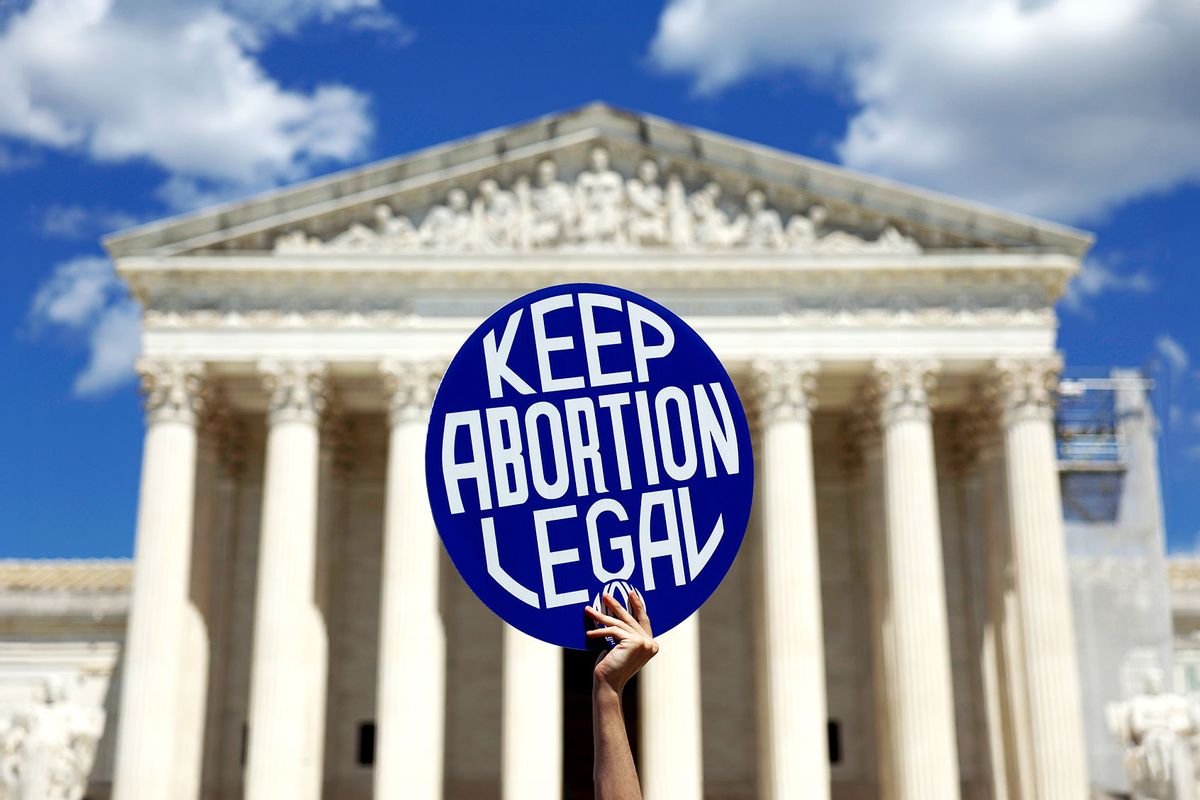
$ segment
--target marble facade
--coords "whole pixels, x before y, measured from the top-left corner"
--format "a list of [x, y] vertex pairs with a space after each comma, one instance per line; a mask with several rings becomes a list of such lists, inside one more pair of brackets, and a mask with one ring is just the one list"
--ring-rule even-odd
[[638, 752], [648, 798], [1008, 798], [1085, 799], [1088, 788], [1050, 405], [1058, 365], [1053, 306], [1091, 242], [1083, 233], [858, 176], [816, 162], [649, 117], [595, 105], [114, 236], [105, 243], [145, 313], [143, 372], [147, 395], [142, 494], [111, 783], [97, 781], [94, 795], [121, 798], [560, 798], [569, 787], [560, 744], [570, 729], [562, 654], [505, 629], [464, 587], [436, 541], [422, 487], [424, 420], [442, 366], [481, 317], [517, 293], [559, 281], [604, 281], [647, 293], [689, 319], [727, 365], [756, 424], [757, 512], [738, 563], [696, 621], [671, 632], [640, 682]]

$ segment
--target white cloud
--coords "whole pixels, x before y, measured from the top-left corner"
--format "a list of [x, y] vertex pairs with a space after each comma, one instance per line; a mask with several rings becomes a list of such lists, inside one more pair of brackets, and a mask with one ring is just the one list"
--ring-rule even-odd
[[1185, 373], [1190, 363], [1190, 355], [1180, 342], [1168, 334], [1162, 334], [1155, 340], [1155, 349], [1171, 369], [1173, 373], [1181, 375]]
[[36, 334], [52, 326], [71, 334], [85, 337], [90, 351], [88, 362], [75, 381], [74, 392], [82, 397], [102, 394], [133, 378], [133, 363], [140, 349], [140, 306], [128, 296], [107, 258], [83, 256], [59, 264], [35, 294], [30, 311], [30, 319]]
[[1155, 284], [1150, 275], [1143, 271], [1126, 274], [1118, 270], [1109, 264], [1093, 259], [1085, 262], [1081, 270], [1070, 283], [1062, 299], [1063, 307], [1079, 315], [1089, 318], [1092, 314], [1089, 302], [1102, 294], [1113, 292], [1124, 293], [1147, 293], [1154, 290]]
[[265, 29], [272, 29], [285, 33], [295, 33], [300, 26], [311, 19], [326, 24], [342, 20], [353, 30], [367, 30], [394, 35], [398, 44], [405, 44], [411, 41], [412, 33], [398, 18], [384, 10], [379, 0], [226, 0], [226, 6], [240, 18]]
[[47, 208], [43, 216], [41, 227], [42, 232], [49, 236], [72, 239], [88, 237], [98, 233], [107, 233], [137, 224], [138, 218], [129, 213], [103, 208], [90, 208], [75, 204], [54, 204]]
[[361, 155], [373, 130], [365, 94], [332, 82], [304, 91], [285, 88], [265, 71], [256, 56], [271, 36], [287, 32], [307, 18], [326, 19], [346, 13], [382, 13], [375, 2], [278, 0], [266, 7], [246, 2], [230, 9], [197, 2], [167, 5], [107, 0], [35, 0], [24, 12], [10, 16], [0, 34], [0, 134], [46, 147], [83, 152], [101, 163], [146, 159], [180, 180], [205, 181], [246, 190], [302, 177], [324, 162], [345, 161]]
[[791, 0], [673, 0], [664, 12], [650, 54], [662, 69], [694, 75], [699, 92], [713, 92], [749, 76], [783, 68], [798, 68], [847, 82], [858, 107], [838, 148], [843, 162], [861, 169], [1026, 212], [1071, 220], [1090, 219], [1129, 199], [1200, 179], [1200, 52], [1200, 5], [1192, 0], [854, 0], [833, 4], [798, 3]]
[[114, 289], [118, 284], [109, 261], [101, 257], [86, 256], [76, 258], [58, 265], [48, 280], [40, 287], [33, 300], [31, 314], [35, 322], [45, 322], [73, 328], [84, 327], [106, 306]]
[[105, 309], [90, 332], [89, 340], [90, 354], [89, 361], [74, 383], [74, 392], [80, 396], [92, 396], [104, 393], [134, 378], [133, 364], [141, 349], [141, 319], [140, 306], [130, 299], [125, 299]]

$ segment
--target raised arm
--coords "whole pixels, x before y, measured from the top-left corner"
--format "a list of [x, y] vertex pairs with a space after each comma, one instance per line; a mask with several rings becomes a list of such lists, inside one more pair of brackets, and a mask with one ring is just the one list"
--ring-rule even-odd
[[644, 601], [637, 590], [630, 593], [631, 614], [612, 596], [604, 595], [604, 601], [611, 614], [603, 614], [589, 607], [585, 610], [593, 620], [602, 626], [586, 633], [591, 638], [611, 637], [618, 643], [612, 650], [601, 654], [594, 669], [593, 682], [594, 785], [596, 800], [641, 800], [641, 790], [626, 732], [621, 700], [625, 685], [660, 649], [654, 640]]

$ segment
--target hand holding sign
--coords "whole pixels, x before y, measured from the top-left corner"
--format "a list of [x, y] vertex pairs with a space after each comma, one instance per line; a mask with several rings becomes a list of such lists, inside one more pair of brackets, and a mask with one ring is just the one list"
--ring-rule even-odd
[[602, 655], [594, 670], [594, 679], [607, 685], [619, 694], [630, 678], [658, 653], [659, 645], [654, 639], [645, 603], [636, 589], [630, 596], [629, 611], [611, 594], [601, 595], [609, 613], [603, 613], [592, 607], [585, 609], [588, 616], [601, 627], [588, 631], [586, 635], [592, 638], [606, 637], [616, 640], [616, 645], [612, 651]]
[[432, 409], [426, 456], [430, 500], [439, 532], [457, 568], [478, 596], [508, 623], [545, 641], [576, 648], [585, 647], [583, 608], [611, 582], [626, 582], [644, 591], [662, 630], [669, 630], [695, 611], [716, 587], [735, 557], [748, 519], [753, 480], [748, 427], [735, 390], [719, 360], [693, 330], [668, 310], [639, 295], [602, 285], [567, 285], [540, 290], [519, 299], [494, 314], [468, 339], [447, 370]]

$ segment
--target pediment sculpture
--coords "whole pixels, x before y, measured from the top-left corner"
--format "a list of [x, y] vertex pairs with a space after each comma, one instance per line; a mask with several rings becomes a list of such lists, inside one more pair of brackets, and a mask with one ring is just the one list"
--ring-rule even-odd
[[678, 175], [672, 174], [662, 182], [657, 163], [647, 158], [638, 165], [635, 175], [627, 179], [611, 167], [608, 151], [600, 146], [592, 149], [588, 167], [569, 183], [559, 178], [557, 164], [548, 158], [537, 165], [533, 182], [523, 175], [506, 188], [490, 177], [479, 182], [472, 199], [463, 188], [450, 188], [443, 202], [430, 208], [417, 223], [384, 202], [373, 207], [371, 223], [357, 222], [326, 240], [302, 230], [287, 231], [275, 239], [273, 251], [279, 254], [399, 254], [469, 252], [492, 253], [532, 252], [555, 249], [600, 252], [672, 249], [683, 251], [744, 251], [845, 254], [868, 253], [912, 254], [922, 252], [919, 243], [887, 225], [877, 237], [869, 239], [849, 231], [829, 228], [828, 211], [818, 204], [787, 218], [767, 204], [766, 194], [758, 188], [747, 192], [733, 214], [722, 200], [723, 187], [714, 180], [689, 193]]

